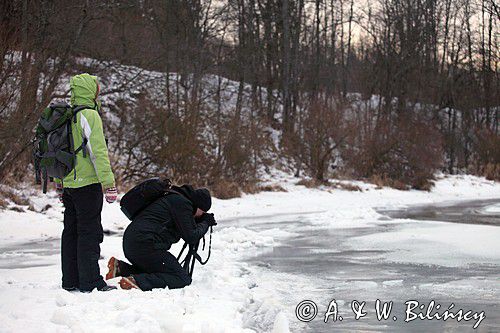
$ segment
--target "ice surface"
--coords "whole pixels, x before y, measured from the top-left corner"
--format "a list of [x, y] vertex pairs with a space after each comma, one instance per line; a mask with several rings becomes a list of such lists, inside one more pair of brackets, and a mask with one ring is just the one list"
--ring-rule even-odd
[[485, 214], [500, 214], [500, 204], [496, 204], [488, 206], [483, 210], [484, 215]]

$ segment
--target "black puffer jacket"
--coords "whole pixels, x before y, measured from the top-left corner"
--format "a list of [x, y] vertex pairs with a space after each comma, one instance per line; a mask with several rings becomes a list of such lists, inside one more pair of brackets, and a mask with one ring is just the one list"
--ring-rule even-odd
[[195, 221], [194, 216], [196, 208], [190, 199], [193, 189], [190, 185], [189, 186], [173, 187], [174, 190], [182, 194], [170, 193], [154, 202], [136, 216], [124, 233], [124, 251], [131, 247], [135, 248], [139, 247], [146, 251], [153, 249], [170, 249], [171, 245], [178, 242], [181, 238], [188, 243], [192, 244], [198, 242], [205, 234], [208, 230], [208, 223], [205, 221]]

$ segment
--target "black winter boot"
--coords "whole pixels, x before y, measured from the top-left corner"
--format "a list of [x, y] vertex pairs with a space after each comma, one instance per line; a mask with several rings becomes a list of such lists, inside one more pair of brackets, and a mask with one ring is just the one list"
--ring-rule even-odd
[[107, 285], [104, 286], [100, 288], [98, 288], [98, 291], [104, 292], [114, 290], [118, 289], [116, 288], [118, 287]]

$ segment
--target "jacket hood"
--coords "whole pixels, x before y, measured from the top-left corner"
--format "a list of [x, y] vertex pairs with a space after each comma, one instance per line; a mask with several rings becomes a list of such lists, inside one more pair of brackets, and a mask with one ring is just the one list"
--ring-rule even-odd
[[195, 213], [197, 208], [195, 204], [194, 203], [193, 198], [194, 190], [192, 186], [191, 185], [187, 185], [177, 186], [173, 185], [172, 188], [174, 190], [180, 193], [181, 194], [193, 204], [193, 214]]
[[179, 186], [172, 186], [172, 189], [180, 193], [188, 199], [194, 205], [193, 214], [196, 210], [198, 208], [206, 212], [210, 209], [211, 205], [211, 196], [209, 191], [205, 188], [199, 189], [194, 189], [192, 185], [186, 185]]
[[90, 75], [86, 73], [72, 76], [70, 80], [71, 100], [71, 106], [77, 106], [84, 105], [94, 109], [98, 109], [98, 103], [97, 99], [98, 93], [98, 81], [96, 76]]

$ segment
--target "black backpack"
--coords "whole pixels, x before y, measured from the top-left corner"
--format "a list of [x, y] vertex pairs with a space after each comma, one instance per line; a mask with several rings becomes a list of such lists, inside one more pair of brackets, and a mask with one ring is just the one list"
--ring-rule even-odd
[[[37, 125], [35, 137], [33, 141], [34, 145], [33, 157], [35, 170], [36, 183], [39, 184], [43, 183], [43, 193], [46, 193], [48, 180], [54, 178], [62, 179], [68, 175], [75, 167], [76, 161], [76, 155], [81, 149], [85, 158], [87, 141], [85, 138], [81, 146], [75, 149], [73, 140], [71, 123], [72, 119], [76, 124], [77, 119], [76, 116], [78, 112], [89, 107], [81, 106], [72, 107], [65, 102], [61, 103], [53, 103], [44, 109]], [[76, 169], [75, 171], [75, 180], [76, 178]]]
[[156, 177], [143, 181], [131, 189], [124, 195], [120, 201], [121, 210], [126, 215], [129, 220], [133, 220], [135, 216], [156, 200], [166, 194], [170, 189], [172, 185], [170, 179], [161, 179]]

